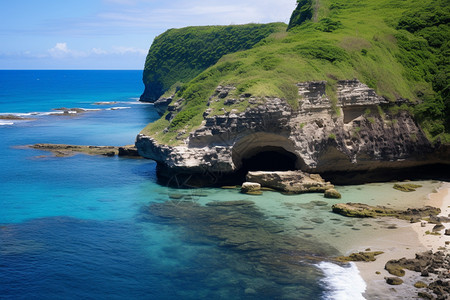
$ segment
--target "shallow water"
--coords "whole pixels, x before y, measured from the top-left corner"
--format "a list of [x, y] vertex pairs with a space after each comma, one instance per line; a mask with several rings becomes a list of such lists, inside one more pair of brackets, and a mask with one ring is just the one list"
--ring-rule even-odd
[[[54, 157], [48, 152], [14, 147], [36, 143], [60, 143], [94, 145], [124, 145], [133, 143], [136, 135], [147, 123], [158, 118], [153, 106], [135, 101], [142, 89], [140, 71], [0, 71], [0, 114], [37, 112], [30, 121], [2, 121], [0, 128], [0, 192], [0, 299], [99, 299], [203, 299], [337, 299], [343, 295], [361, 294], [361, 289], [336, 287], [342, 275], [359, 277], [352, 267], [341, 267], [328, 262], [328, 256], [336, 255], [358, 242], [356, 237], [377, 230], [385, 230], [386, 224], [360, 220], [349, 220], [331, 213], [331, 205], [338, 202], [380, 203], [402, 209], [414, 202], [418, 206], [438, 183], [423, 182], [424, 187], [411, 195], [393, 190], [392, 183], [338, 187], [343, 196], [340, 201], [324, 199], [322, 194], [285, 196], [275, 192], [264, 192], [263, 196], [242, 195], [235, 189], [178, 190], [156, 184], [155, 162], [148, 160], [79, 155], [68, 157]], [[163, 214], [186, 212], [188, 204], [193, 213], [205, 212], [206, 203], [247, 200], [255, 203], [243, 211], [239, 209], [207, 210], [209, 217], [201, 223], [198, 218], [165, 219], [155, 215], [149, 208], [158, 206]], [[79, 107], [100, 110], [71, 115], [48, 115], [56, 107]], [[247, 223], [235, 227], [237, 213]], [[257, 236], [251, 247], [239, 247]], [[117, 102], [105, 105], [94, 105], [99, 101]], [[211, 232], [211, 224], [223, 227]], [[294, 281], [286, 279], [286, 274], [293, 274]], [[265, 245], [262, 252], [256, 245]], [[166, 204], [175, 204], [176, 210]]]

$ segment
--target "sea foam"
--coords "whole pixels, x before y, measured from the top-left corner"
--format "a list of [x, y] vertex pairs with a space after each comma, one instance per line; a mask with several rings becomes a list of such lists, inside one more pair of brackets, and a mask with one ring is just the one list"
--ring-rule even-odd
[[13, 123], [15, 122], [8, 121], [4, 121], [0, 120], [0, 126], [11, 125], [15, 124]]
[[366, 289], [366, 284], [362, 277], [361, 277], [358, 269], [354, 263], [350, 263], [348, 267], [344, 267], [328, 262], [321, 262], [318, 266], [324, 273], [326, 277], [320, 281], [327, 291], [324, 295], [324, 299], [331, 300], [342, 300], [346, 299], [359, 300], [364, 300], [363, 294]]

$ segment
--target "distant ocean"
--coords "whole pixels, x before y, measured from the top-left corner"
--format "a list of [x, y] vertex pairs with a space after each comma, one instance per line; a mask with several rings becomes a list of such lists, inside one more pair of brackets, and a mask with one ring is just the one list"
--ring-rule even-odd
[[[348, 226], [345, 219], [329, 212], [333, 201], [325, 202], [321, 194], [287, 196], [267, 191], [262, 197], [241, 195], [237, 189], [202, 189], [197, 191], [172, 189], [158, 184], [155, 173], [156, 163], [150, 160], [81, 155], [69, 157], [55, 157], [47, 152], [17, 147], [37, 143], [61, 143], [87, 145], [133, 145], [135, 137], [146, 124], [159, 118], [152, 105], [140, 103], [137, 99], [142, 91], [141, 71], [0, 71], [0, 115], [16, 114], [33, 120], [0, 120], [0, 299], [361, 299], [365, 286], [354, 266], [337, 266], [326, 258], [340, 253], [333, 246], [353, 230], [367, 230], [357, 221]], [[276, 245], [281, 240], [297, 241], [289, 251], [279, 250], [268, 253], [263, 249], [254, 256], [248, 250], [229, 247], [230, 240], [243, 238], [235, 235], [220, 239], [221, 229], [215, 232], [201, 221], [202, 215], [195, 219], [183, 215], [183, 205], [190, 205], [193, 214], [201, 213], [207, 203], [249, 199], [255, 202], [255, 210], [239, 211], [247, 220], [242, 228], [256, 228], [251, 224], [260, 224], [264, 243]], [[340, 188], [347, 202], [353, 197], [361, 202], [376, 201], [363, 196], [384, 187], [369, 185], [366, 190], [360, 186]], [[83, 113], [63, 115], [52, 109], [61, 107], [90, 109]], [[214, 210], [218, 218], [225, 221], [237, 212], [227, 208]], [[165, 219], [154, 214], [181, 214], [180, 218]], [[285, 258], [294, 262], [280, 270], [277, 264]], [[152, 204], [161, 209], [148, 214]]]

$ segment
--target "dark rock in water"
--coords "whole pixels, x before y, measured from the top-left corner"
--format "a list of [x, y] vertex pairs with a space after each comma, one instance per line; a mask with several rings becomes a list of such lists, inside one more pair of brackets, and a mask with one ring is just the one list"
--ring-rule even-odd
[[324, 223], [325, 221], [321, 218], [311, 218], [310, 220], [315, 223], [320, 224]]
[[206, 206], [251, 206], [255, 204], [253, 201], [243, 200], [238, 200], [236, 201], [218, 201], [210, 202], [206, 203]]
[[389, 277], [387, 278], [386, 279], [386, 283], [390, 284], [391, 285], [401, 285], [403, 282], [403, 280], [397, 277]]
[[121, 147], [111, 146], [98, 146], [76, 145], [60, 144], [38, 143], [40, 144], [29, 145], [25, 147], [27, 147], [39, 150], [49, 151], [53, 153], [56, 157], [69, 157], [74, 155], [80, 153], [91, 155], [116, 156], [116, 155], [121, 156], [139, 157], [137, 150], [134, 146], [125, 146]]
[[394, 184], [393, 188], [404, 192], [411, 192], [415, 191], [418, 188], [422, 187], [422, 185], [412, 184]]
[[382, 206], [371, 206], [366, 204], [358, 203], [340, 203], [332, 206], [333, 213], [334, 212], [344, 216], [351, 217], [363, 218], [370, 217], [381, 217], [386, 216], [399, 218], [400, 219], [413, 221], [416, 220], [418, 221], [422, 218], [426, 217], [430, 217], [438, 215], [442, 211], [438, 208], [435, 208], [430, 206], [426, 206], [422, 208], [414, 209], [409, 208], [406, 210], [397, 210], [389, 208]]
[[3, 120], [24, 120], [22, 121], [27, 120], [35, 120], [31, 118], [27, 118], [19, 116], [13, 114], [3, 115], [0, 114], [0, 119]]
[[[168, 201], [163, 203], [153, 203], [144, 210], [143, 219], [155, 222], [175, 224], [180, 225], [184, 230], [181, 237], [193, 242], [200, 240], [217, 246], [217, 250], [223, 251], [224, 254], [231, 255], [230, 260], [220, 262], [230, 268], [236, 268], [241, 274], [245, 273], [254, 278], [262, 278], [274, 283], [277, 289], [286, 285], [294, 289], [298, 288], [299, 282], [303, 282], [318, 271], [311, 264], [328, 259], [325, 257], [337, 253], [333, 247], [313, 240], [291, 235], [285, 233], [283, 227], [271, 221], [250, 201], [239, 201], [211, 202], [204, 206], [191, 202]], [[238, 259], [240, 264], [235, 264]]]
[[140, 157], [137, 150], [134, 146], [124, 146], [118, 148], [118, 156], [139, 157]]
[[365, 252], [353, 253], [348, 256], [341, 256], [336, 258], [336, 260], [343, 262], [358, 261], [362, 261], [367, 262], [374, 261], [376, 260], [376, 256], [383, 254], [385, 252], [379, 251], [372, 252], [368, 251], [369, 252]]
[[450, 229], [446, 229], [445, 231], [445, 235], [450, 236]]
[[325, 198], [339, 199], [341, 198], [341, 194], [336, 190], [333, 188], [331, 189], [325, 190], [324, 195]]

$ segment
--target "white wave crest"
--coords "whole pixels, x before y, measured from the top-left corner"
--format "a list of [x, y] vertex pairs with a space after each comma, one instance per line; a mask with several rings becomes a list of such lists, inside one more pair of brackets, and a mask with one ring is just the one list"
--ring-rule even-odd
[[328, 262], [321, 262], [318, 266], [324, 273], [326, 277], [321, 282], [327, 291], [324, 296], [324, 299], [329, 300], [342, 300], [346, 299], [359, 300], [365, 300], [362, 294], [366, 291], [366, 284], [362, 277], [361, 277], [358, 269], [354, 263], [350, 263], [348, 267], [344, 267]]
[[13, 125], [14, 125], [14, 122], [8, 121], [4, 121], [0, 120], [0, 126]]
[[132, 107], [114, 107], [106, 109], [107, 110], [120, 110], [125, 109], [129, 109]]

